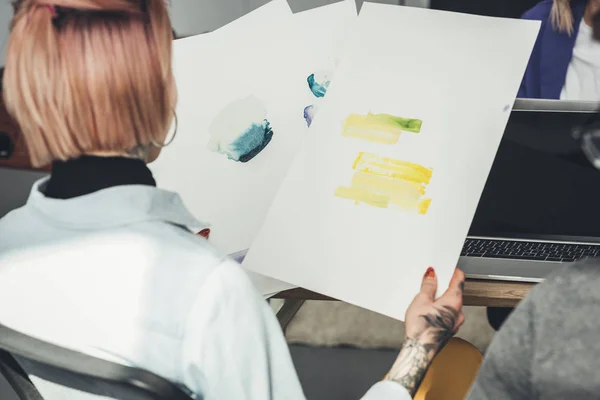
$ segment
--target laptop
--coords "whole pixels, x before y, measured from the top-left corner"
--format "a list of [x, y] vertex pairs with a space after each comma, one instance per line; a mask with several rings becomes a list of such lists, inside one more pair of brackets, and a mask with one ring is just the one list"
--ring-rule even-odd
[[551, 100], [535, 100], [517, 99], [474, 218], [458, 265], [469, 278], [510, 281], [540, 282], [549, 274], [565, 264], [589, 257], [600, 257], [600, 171], [589, 162], [582, 150], [580, 141], [573, 138], [573, 128], [584, 124], [600, 110], [600, 103]]

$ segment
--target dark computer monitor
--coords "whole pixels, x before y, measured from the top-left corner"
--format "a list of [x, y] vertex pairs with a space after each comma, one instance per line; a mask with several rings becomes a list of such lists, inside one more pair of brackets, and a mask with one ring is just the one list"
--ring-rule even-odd
[[518, 100], [513, 110], [474, 218], [469, 235], [474, 236], [537, 239], [558, 239], [567, 240], [576, 239], [600, 242], [600, 171], [592, 165], [583, 152], [580, 141], [573, 138], [572, 132], [574, 127], [583, 124], [596, 114], [599, 107], [598, 103], [549, 100]]

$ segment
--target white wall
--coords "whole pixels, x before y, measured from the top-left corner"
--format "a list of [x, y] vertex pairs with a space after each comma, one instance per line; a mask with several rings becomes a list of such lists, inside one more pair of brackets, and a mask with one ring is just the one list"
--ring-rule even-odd
[[[271, 0], [172, 0], [172, 15], [173, 23], [177, 32], [181, 34], [196, 34], [217, 29], [219, 27], [269, 2]], [[338, 0], [288, 0], [293, 11], [298, 12], [337, 2]], [[423, 7], [429, 7], [429, 0], [368, 0], [374, 2], [390, 4], [402, 4], [410, 6]], [[363, 0], [355, 0], [358, 6], [362, 5]]]
[[[334, 3], [340, 0], [288, 0], [293, 11], [298, 12], [333, 3]], [[369, 0], [367, 1], [389, 4], [402, 4], [410, 6], [423, 7], [429, 7], [429, 0]], [[248, 9], [252, 10], [266, 3], [270, 0], [247, 0], [249, 6]], [[364, 0], [355, 0], [359, 9]]]
[[7, 39], [8, 35], [8, 30], [10, 19], [12, 15], [12, 8], [10, 4], [9, 0], [0, 0], [0, 65], [4, 65], [4, 60], [6, 44]]
[[214, 30], [227, 23], [233, 21], [249, 11], [249, 0], [171, 0], [171, 16], [174, 27], [178, 34], [187, 35], [196, 34]]

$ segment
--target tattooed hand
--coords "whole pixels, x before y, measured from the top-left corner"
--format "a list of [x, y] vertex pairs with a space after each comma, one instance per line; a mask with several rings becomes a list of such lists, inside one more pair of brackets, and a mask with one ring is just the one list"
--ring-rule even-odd
[[448, 289], [441, 297], [436, 300], [435, 296], [437, 289], [437, 278], [433, 268], [429, 268], [424, 276], [420, 292], [414, 299], [406, 313], [405, 324], [405, 341], [398, 357], [386, 379], [395, 381], [403, 385], [413, 397], [418, 388], [429, 365], [435, 356], [458, 330], [464, 321], [464, 316], [462, 312], [462, 297], [464, 285], [464, 273], [456, 268]]

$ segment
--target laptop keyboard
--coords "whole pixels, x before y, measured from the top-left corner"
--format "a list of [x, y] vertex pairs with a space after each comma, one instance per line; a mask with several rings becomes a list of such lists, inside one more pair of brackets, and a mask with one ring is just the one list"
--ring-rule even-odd
[[530, 242], [502, 240], [467, 239], [463, 248], [461, 256], [477, 257], [515, 259], [545, 261], [568, 262], [576, 261], [588, 257], [600, 257], [600, 245], [588, 245], [556, 243]]

